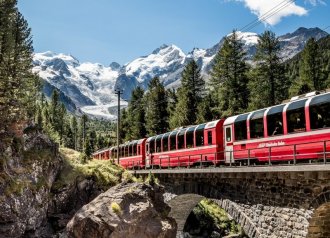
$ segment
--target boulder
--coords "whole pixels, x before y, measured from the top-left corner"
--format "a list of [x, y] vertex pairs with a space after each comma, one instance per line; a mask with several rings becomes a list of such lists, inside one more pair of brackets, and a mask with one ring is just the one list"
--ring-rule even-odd
[[168, 217], [170, 207], [163, 201], [164, 188], [157, 185], [152, 186], [147, 184], [139, 183], [122, 183], [101, 194], [88, 204], [82, 207], [69, 222], [66, 228], [66, 233], [68, 237], [81, 238], [79, 237], [90, 238], [109, 238], [107, 237], [118, 238], [122, 237], [129, 238], [136, 238], [140, 237], [147, 238], [167, 238], [175, 237], [177, 228], [175, 219]]

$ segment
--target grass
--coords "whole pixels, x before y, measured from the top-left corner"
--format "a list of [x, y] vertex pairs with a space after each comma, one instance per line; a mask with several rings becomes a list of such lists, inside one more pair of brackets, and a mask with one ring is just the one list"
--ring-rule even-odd
[[207, 199], [203, 199], [194, 210], [195, 213], [203, 213], [209, 217], [211, 217], [214, 223], [214, 224], [223, 229], [229, 230], [231, 235], [232, 234], [239, 234], [243, 235], [244, 233], [240, 225], [238, 224], [234, 221], [230, 219], [224, 209], [223, 209], [217, 205], [217, 204], [212, 201]]
[[111, 206], [112, 211], [118, 215], [120, 215], [122, 212], [122, 210], [119, 204], [115, 202], [113, 202], [112, 201]]
[[156, 178], [154, 174], [150, 172], [149, 173], [146, 179], [145, 178], [145, 183], [146, 183], [152, 186], [156, 184], [159, 185], [160, 183], [158, 178]]
[[64, 160], [64, 165], [59, 177], [53, 186], [53, 188], [57, 189], [73, 183], [74, 183], [78, 177], [82, 179], [87, 178], [91, 178], [95, 180], [97, 184], [102, 188], [106, 189], [120, 182], [124, 169], [108, 160], [92, 160], [82, 163], [80, 159], [81, 157], [80, 153], [71, 149], [65, 148], [60, 148], [60, 153]]

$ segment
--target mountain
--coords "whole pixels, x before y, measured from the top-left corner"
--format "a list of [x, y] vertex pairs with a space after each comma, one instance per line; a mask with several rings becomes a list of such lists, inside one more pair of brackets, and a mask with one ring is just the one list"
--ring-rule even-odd
[[281, 57], [286, 60], [292, 58], [304, 48], [305, 44], [308, 40], [309, 39], [313, 37], [317, 40], [318, 40], [328, 35], [328, 33], [318, 28], [309, 28], [309, 29], [302, 27], [301, 27], [292, 33], [288, 33], [284, 35], [279, 37], [279, 39], [281, 44], [282, 52]]
[[[176, 88], [180, 86], [180, 80], [181, 74], [187, 62], [193, 58], [201, 68], [202, 75], [207, 79], [211, 70], [214, 57], [224, 43], [224, 37], [219, 42], [210, 48], [206, 49], [195, 48], [190, 52], [186, 54], [178, 47], [174, 45], [163, 45], [156, 49], [148, 55], [140, 57], [122, 66], [118, 63], [114, 62], [107, 66], [95, 63], [81, 63], [71, 55], [57, 54], [50, 52], [36, 53], [33, 60], [34, 66], [33, 70], [45, 81], [44, 86], [44, 92], [49, 97], [54, 88], [59, 89], [61, 99], [70, 111], [78, 114], [85, 113], [96, 117], [100, 117], [112, 120], [116, 120], [116, 112], [117, 96], [115, 93], [115, 88], [120, 88], [122, 92], [122, 99], [121, 103], [124, 107], [130, 98], [131, 92], [136, 86], [140, 86], [146, 90], [151, 79], [156, 76], [160, 77], [161, 81], [166, 88]], [[319, 39], [329, 34], [318, 28], [305, 28], [301, 27], [292, 33], [288, 33], [279, 37], [281, 48], [281, 56], [283, 60], [290, 59], [302, 50], [308, 39], [312, 37]], [[251, 32], [238, 32], [238, 35], [244, 44], [244, 49], [247, 53], [247, 62], [251, 61], [256, 51], [256, 46], [258, 42], [258, 34]]]
[[[120, 65], [116, 63], [113, 63], [108, 67], [95, 63], [80, 63], [77, 59], [70, 55], [60, 54], [49, 52], [43, 53], [36, 53], [33, 58], [33, 62], [34, 66], [33, 71], [39, 75], [44, 81], [44, 86], [43, 91], [49, 98], [54, 88], [57, 88], [60, 92], [60, 98], [68, 110], [78, 114], [85, 113], [99, 117], [110, 119], [115, 119], [114, 113], [109, 113], [107, 108], [115, 108], [117, 104], [117, 97], [114, 91], [116, 82], [119, 75]], [[128, 103], [123, 101], [122, 104], [125, 105]]]

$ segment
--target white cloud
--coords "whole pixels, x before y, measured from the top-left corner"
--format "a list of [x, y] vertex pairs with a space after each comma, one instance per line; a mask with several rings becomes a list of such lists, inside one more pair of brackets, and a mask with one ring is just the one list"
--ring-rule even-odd
[[[252, 13], [258, 16], [258, 19], [266, 24], [275, 25], [280, 22], [282, 18], [287, 16], [294, 15], [302, 16], [307, 14], [307, 11], [304, 7], [296, 5], [295, 1], [285, 0], [236, 0], [234, 1], [244, 2], [245, 6], [250, 9]], [[308, 0], [308, 2], [314, 5], [323, 2], [319, 0]]]
[[326, 4], [323, 0], [306, 0], [305, 2], [306, 4], [306, 2], [311, 4], [311, 5], [315, 6], [319, 4], [323, 5], [327, 5]]

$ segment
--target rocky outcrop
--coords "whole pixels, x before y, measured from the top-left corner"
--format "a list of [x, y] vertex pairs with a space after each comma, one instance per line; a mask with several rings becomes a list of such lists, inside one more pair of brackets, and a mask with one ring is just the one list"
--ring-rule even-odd
[[100, 195], [91, 202], [78, 211], [67, 225], [67, 236], [78, 238], [82, 237], [89, 238], [108, 238], [111, 234], [111, 237], [116, 238], [122, 237], [129, 238], [135, 238], [139, 237], [150, 238], [167, 238], [175, 237], [176, 233], [176, 224], [173, 218], [168, 217], [170, 207], [164, 203], [163, 196], [164, 188], [156, 185], [152, 186], [140, 183], [122, 183], [108, 190]]
[[3, 153], [1, 153], [0, 180], [0, 237], [4, 237], [8, 238], [15, 237], [47, 237], [52, 228], [48, 225], [46, 221], [48, 206], [50, 199], [50, 189], [61, 166], [62, 159], [57, 152], [57, 145], [50, 141], [48, 137], [33, 129], [27, 131], [22, 138], [16, 138], [11, 141]]
[[64, 187], [56, 188], [53, 187], [51, 191], [52, 193], [52, 199], [49, 205], [48, 214], [48, 221], [51, 225], [55, 233], [62, 232], [65, 228], [67, 224], [76, 212], [84, 205], [88, 203], [98, 196], [103, 191], [96, 183], [93, 178], [89, 178], [77, 177], [72, 185], [70, 184]]

